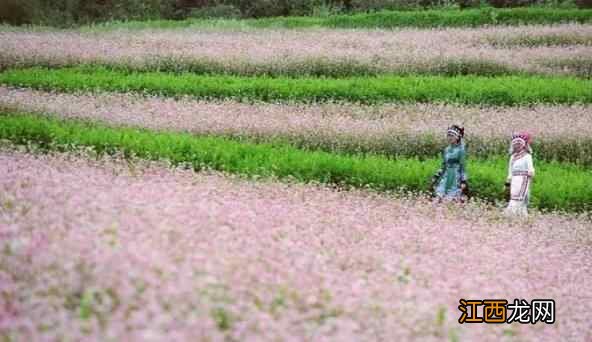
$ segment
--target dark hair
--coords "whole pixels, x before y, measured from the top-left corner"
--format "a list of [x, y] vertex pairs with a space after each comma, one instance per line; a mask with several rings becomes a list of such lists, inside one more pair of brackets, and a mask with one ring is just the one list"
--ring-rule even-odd
[[448, 130], [453, 130], [459, 134], [460, 138], [463, 138], [464, 136], [464, 127], [462, 127], [456, 124], [449, 127]]

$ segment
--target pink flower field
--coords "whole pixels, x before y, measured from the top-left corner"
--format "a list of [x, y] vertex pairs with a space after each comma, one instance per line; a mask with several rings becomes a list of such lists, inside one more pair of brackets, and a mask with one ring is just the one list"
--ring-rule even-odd
[[[428, 71], [437, 70], [449, 61], [467, 61], [499, 64], [511, 70], [559, 74], [572, 74], [573, 70], [562, 65], [563, 60], [588, 59], [592, 53], [592, 25], [565, 24], [549, 26], [495, 27], [471, 29], [457, 29], [345, 30], [316, 29], [300, 30], [229, 30], [192, 28], [179, 30], [121, 30], [101, 32], [4, 30], [0, 32], [0, 65], [37, 64], [60, 65], [92, 62], [143, 66], [167, 58], [176, 60], [180, 63], [202, 60], [214, 61], [221, 64], [230, 70], [243, 70], [248, 63], [272, 65], [276, 70], [311, 59], [323, 59], [334, 62], [343, 61], [356, 62], [382, 72]], [[534, 40], [549, 37], [553, 44], [539, 44], [535, 46], [524, 46], [514, 43], [528, 36]]]
[[[511, 221], [502, 216], [499, 209], [472, 204], [461, 207], [433, 204], [426, 200], [397, 198], [362, 191], [348, 192], [311, 185], [255, 181], [211, 173], [196, 173], [153, 163], [112, 159], [90, 159], [83, 154], [35, 155], [4, 147], [0, 152], [0, 339], [11, 341], [95, 340], [106, 341], [151, 340], [249, 341], [403, 341], [592, 341], [592, 223], [584, 217], [534, 213], [525, 221]], [[552, 299], [556, 300], [556, 324], [458, 324], [458, 299]]]
[[329, 140], [336, 144], [350, 140], [366, 143], [385, 141], [397, 135], [410, 135], [431, 134], [442, 137], [444, 128], [454, 122], [464, 125], [469, 135], [484, 138], [507, 138], [511, 132], [526, 127], [539, 139], [584, 138], [592, 136], [592, 108], [588, 105], [537, 105], [526, 107], [488, 107], [435, 104], [390, 104], [369, 106], [350, 104], [297, 104], [241, 103], [233, 101], [204, 101], [187, 98], [178, 99], [158, 97], [146, 97], [130, 94], [69, 94], [10, 88], [0, 86], [0, 105], [26, 111], [50, 113], [65, 118], [98, 120], [111, 124], [180, 131], [188, 131], [200, 134], [221, 134], [263, 136], [289, 136], [312, 140]]

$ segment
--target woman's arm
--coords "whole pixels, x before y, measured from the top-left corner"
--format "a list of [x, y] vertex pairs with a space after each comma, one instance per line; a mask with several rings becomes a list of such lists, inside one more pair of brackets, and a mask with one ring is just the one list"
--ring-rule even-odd
[[466, 182], [468, 178], [468, 175], [466, 171], [466, 151], [463, 147], [460, 152], [459, 160], [460, 168], [460, 176], [461, 182]]
[[512, 162], [513, 156], [510, 156], [508, 165], [508, 169], [506, 183], [510, 183], [511, 182], [512, 174]]
[[506, 200], [510, 200], [510, 189], [512, 174], [512, 161], [513, 157], [511, 156], [510, 155], [508, 166], [508, 171], [506, 180], [504, 185]]
[[526, 157], [527, 168], [529, 177], [534, 177], [535, 173], [535, 171], [533, 163], [532, 155], [528, 154]]

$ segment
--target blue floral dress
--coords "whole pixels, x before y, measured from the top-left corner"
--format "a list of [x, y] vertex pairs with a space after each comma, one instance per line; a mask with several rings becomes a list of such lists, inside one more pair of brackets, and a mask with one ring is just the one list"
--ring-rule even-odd
[[467, 176], [465, 168], [466, 162], [466, 153], [464, 144], [460, 143], [447, 146], [443, 152], [443, 161], [442, 166], [437, 175], [437, 179], [435, 185], [435, 192], [438, 197], [450, 199], [460, 199], [462, 195], [461, 182], [466, 182]]

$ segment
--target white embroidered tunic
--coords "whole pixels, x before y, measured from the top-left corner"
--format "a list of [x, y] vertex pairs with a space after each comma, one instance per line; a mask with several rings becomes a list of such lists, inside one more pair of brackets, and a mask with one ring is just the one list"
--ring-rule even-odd
[[534, 178], [535, 171], [531, 154], [527, 152], [523, 152], [511, 156], [508, 169], [508, 180], [510, 183], [510, 201], [506, 210], [507, 214], [515, 214], [523, 216], [527, 215], [527, 208], [529, 200], [531, 183], [533, 176]]

